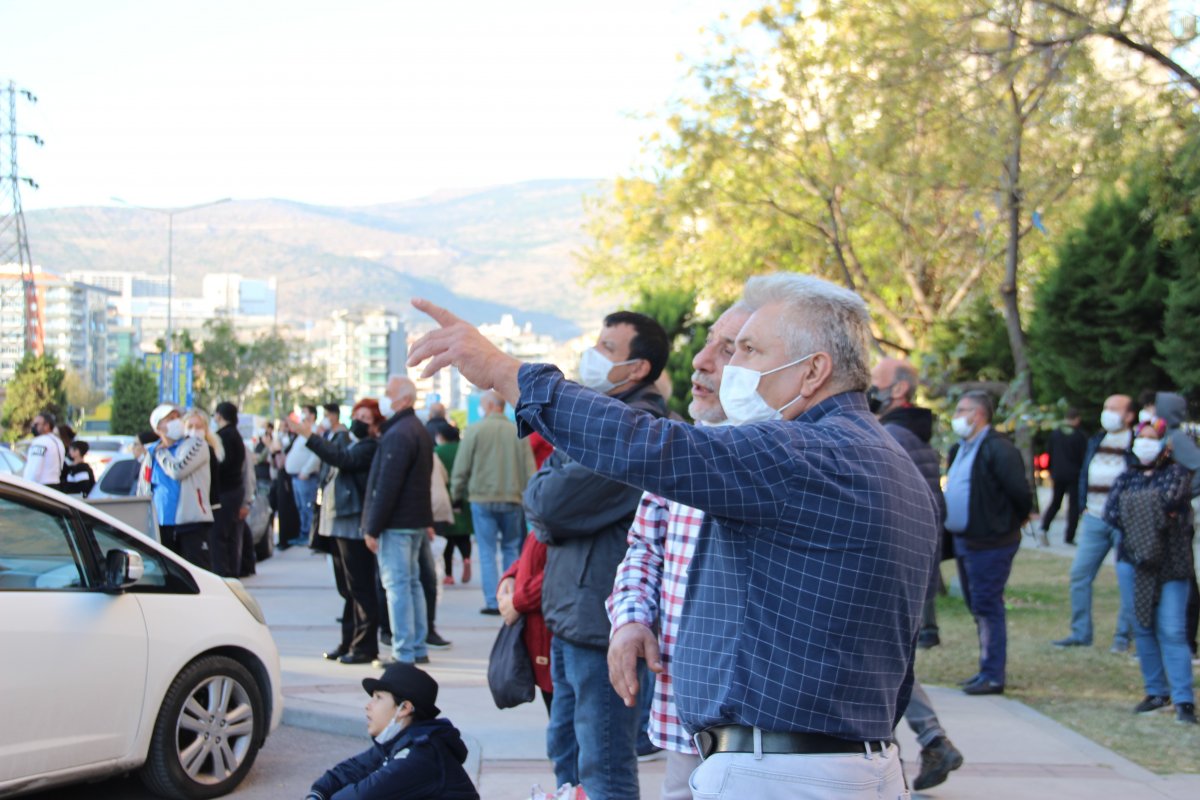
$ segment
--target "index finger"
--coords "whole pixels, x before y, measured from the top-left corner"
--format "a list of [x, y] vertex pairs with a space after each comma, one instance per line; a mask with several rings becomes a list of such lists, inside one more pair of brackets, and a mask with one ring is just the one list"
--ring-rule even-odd
[[429, 301], [422, 298], [414, 298], [410, 301], [413, 306], [433, 319], [442, 327], [448, 327], [462, 320], [451, 312]]

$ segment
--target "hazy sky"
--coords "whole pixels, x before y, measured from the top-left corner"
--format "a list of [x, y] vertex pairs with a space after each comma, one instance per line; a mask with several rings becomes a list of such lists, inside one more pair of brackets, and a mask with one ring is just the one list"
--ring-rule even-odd
[[110, 203], [113, 195], [141, 205], [185, 205], [228, 196], [238, 199], [278, 197], [324, 204], [362, 204], [412, 198], [438, 190], [561, 176], [606, 178], [627, 172], [638, 161], [639, 139], [649, 125], [628, 115], [659, 111], [680, 88], [687, 68], [677, 57], [697, 58], [708, 40], [702, 32], [726, 13], [736, 19], [760, 4], [751, 0], [469, 0], [465, 2], [350, 0], [317, 3], [306, 0], [192, 0], [0, 0], [0, 79], [34, 91], [39, 104], [18, 103], [19, 128], [44, 137], [46, 147], [20, 146], [22, 172], [38, 181], [41, 190], [21, 189], [25, 208]]

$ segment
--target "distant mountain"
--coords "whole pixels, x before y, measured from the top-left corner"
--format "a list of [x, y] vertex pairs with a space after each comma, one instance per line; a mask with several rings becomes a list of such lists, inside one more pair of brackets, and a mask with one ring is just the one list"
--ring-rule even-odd
[[[199, 294], [200, 277], [211, 272], [237, 272], [252, 278], [278, 278], [280, 319], [293, 324], [321, 318], [336, 308], [381, 304], [405, 314], [410, 296], [423, 296], [446, 306], [475, 324], [498, 320], [502, 313], [513, 313], [518, 323], [532, 322], [536, 330], [560, 337], [572, 336], [610, 309], [613, 302], [580, 285], [572, 252], [584, 245], [582, 197], [604, 190], [602, 182], [554, 179], [442, 194], [411, 202], [358, 207], [324, 207], [279, 200], [245, 200], [177, 215], [174, 220], [173, 257], [178, 295]], [[53, 273], [85, 269], [166, 272], [167, 221], [161, 213], [130, 208], [76, 207], [28, 212], [27, 220], [34, 261]]]

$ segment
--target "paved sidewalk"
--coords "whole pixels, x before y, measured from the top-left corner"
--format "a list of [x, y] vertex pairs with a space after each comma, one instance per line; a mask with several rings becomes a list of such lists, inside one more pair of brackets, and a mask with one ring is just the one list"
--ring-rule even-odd
[[[1014, 797], [1024, 800], [1106, 800], [1110, 798], [1200, 798], [1200, 776], [1159, 777], [1017, 702], [1000, 697], [970, 698], [955, 690], [927, 687], [945, 728], [967, 761], [944, 785], [919, 796], [973, 800]], [[437, 624], [440, 633], [454, 643], [451, 649], [431, 652], [429, 670], [440, 683], [439, 707], [463, 732], [472, 751], [471, 769], [484, 800], [522, 800], [536, 781], [549, 789], [554, 777], [544, 754], [545, 709], [540, 701], [505, 711], [496, 710], [486, 685], [486, 663], [499, 621], [478, 613], [483, 602], [477, 578], [465, 586], [444, 587]], [[263, 607], [281, 654], [286, 703], [283, 722], [288, 725], [359, 737], [366, 743], [362, 678], [377, 672], [369, 667], [347, 666], [325, 661], [320, 654], [338, 643], [341, 601], [336, 594], [328, 559], [295, 547], [259, 565], [259, 574], [244, 581]], [[642, 800], [658, 800], [663, 761], [641, 764]], [[917, 745], [903, 723], [897, 734], [911, 773], [915, 776]]]

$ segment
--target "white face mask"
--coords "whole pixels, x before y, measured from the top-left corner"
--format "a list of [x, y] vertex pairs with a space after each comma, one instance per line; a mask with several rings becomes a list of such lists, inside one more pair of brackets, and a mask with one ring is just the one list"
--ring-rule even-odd
[[1139, 413], [1139, 423], [1146, 424], [1153, 424], [1157, 419], [1154, 413], [1147, 409], [1142, 409]]
[[1106, 432], [1113, 433], [1118, 432], [1124, 429], [1123, 415], [1119, 412], [1110, 410], [1104, 410], [1101, 415], [1101, 425]]
[[1134, 440], [1132, 447], [1132, 451], [1142, 464], [1148, 466], [1154, 463], [1158, 458], [1163, 450], [1165, 442], [1159, 439], [1154, 439], [1139, 437]]
[[719, 391], [719, 397], [729, 423], [735, 425], [740, 425], [756, 422], [781, 420], [783, 411], [800, 399], [800, 394], [778, 409], [771, 407], [758, 392], [758, 386], [762, 377], [799, 364], [816, 354], [810, 354], [802, 358], [767, 371], [762, 372], [730, 364], [725, 366]]
[[951, 426], [954, 433], [959, 437], [965, 439], [972, 433], [973, 427], [966, 417], [958, 416], [951, 419]]
[[184, 438], [185, 432], [184, 426], [182, 420], [178, 419], [173, 419], [168, 422], [166, 426], [166, 437], [174, 442]]
[[607, 394], [613, 389], [628, 382], [628, 378], [618, 383], [611, 382], [608, 377], [610, 371], [615, 367], [634, 363], [641, 359], [631, 359], [614, 363], [593, 347], [586, 350], [581, 356], [579, 368], [581, 384], [602, 394]]
[[381, 396], [378, 401], [381, 415], [386, 419], [390, 417], [393, 412], [393, 404], [391, 398], [385, 394], [386, 395]]

